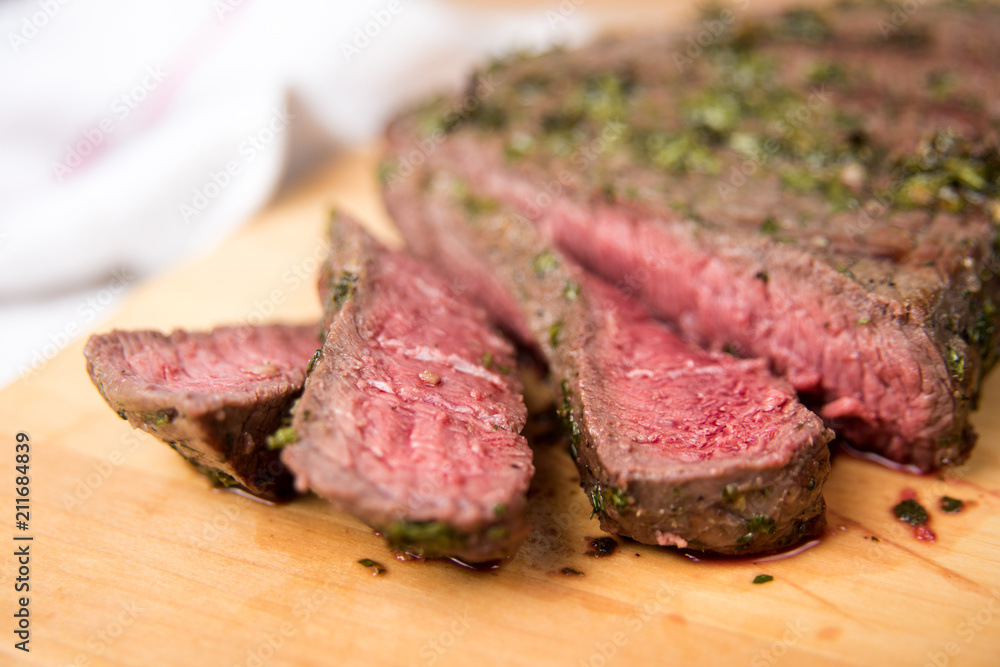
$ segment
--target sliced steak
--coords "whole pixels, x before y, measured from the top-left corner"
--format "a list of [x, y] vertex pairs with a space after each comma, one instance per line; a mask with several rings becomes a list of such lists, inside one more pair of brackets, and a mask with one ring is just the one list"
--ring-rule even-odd
[[418, 174], [392, 191], [387, 203], [412, 250], [427, 258], [485, 303], [508, 330], [528, 333], [530, 343], [544, 355], [562, 392], [560, 412], [571, 434], [571, 449], [585, 488], [604, 529], [645, 543], [679, 546], [728, 554], [770, 552], [816, 534], [825, 524], [822, 486], [829, 472], [828, 431], [819, 418], [799, 403], [790, 384], [769, 374], [765, 362], [699, 350], [653, 319], [635, 302], [546, 247], [534, 225], [492, 200], [474, 197], [462, 180], [440, 172]]
[[267, 446], [266, 439], [281, 427], [293, 402], [301, 393], [308, 363], [318, 344], [315, 326], [270, 326], [220, 327], [209, 332], [191, 333], [179, 330], [167, 335], [152, 331], [118, 331], [91, 336], [84, 350], [91, 379], [111, 408], [132, 425], [164, 441], [217, 485], [238, 488], [268, 500], [285, 500], [294, 495], [293, 477], [279, 459], [280, 452]]
[[525, 516], [526, 494], [534, 471], [531, 451], [520, 432], [527, 418], [512, 347], [492, 327], [487, 315], [425, 264], [408, 255], [386, 249], [351, 221], [339, 217], [331, 226], [331, 259], [320, 280], [320, 292], [326, 306], [329, 334], [293, 417], [296, 442], [284, 450], [282, 458], [295, 473], [299, 490], [310, 489], [381, 532], [394, 548], [426, 557], [452, 556], [475, 562], [511, 556], [528, 532]]
[[983, 375], [996, 361], [1000, 285], [995, 223], [1000, 220], [1000, 154], [997, 147], [1000, 89], [1000, 10], [995, 6], [923, 7], [900, 24], [894, 6], [844, 3], [824, 14], [804, 9], [741, 26], [731, 12], [711, 19], [730, 30], [703, 49], [683, 37], [611, 39], [574, 52], [558, 51], [494, 63], [473, 79], [463, 97], [437, 100], [398, 120], [389, 131], [391, 159], [381, 169], [391, 200], [419, 168], [460, 174], [471, 188], [526, 216], [564, 253], [630, 293], [697, 343], [766, 359], [843, 435], [859, 447], [926, 470], [965, 459], [976, 438], [968, 421]]

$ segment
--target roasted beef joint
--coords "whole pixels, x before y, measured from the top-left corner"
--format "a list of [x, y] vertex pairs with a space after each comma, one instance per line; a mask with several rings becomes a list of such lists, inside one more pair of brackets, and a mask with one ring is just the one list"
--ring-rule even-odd
[[731, 554], [776, 551], [817, 533], [825, 524], [822, 486], [829, 472], [829, 433], [819, 418], [799, 403], [790, 384], [769, 374], [766, 363], [698, 349], [649, 316], [636, 302], [581, 269], [543, 242], [533, 224], [495, 201], [475, 196], [460, 179], [437, 172], [419, 174], [388, 197], [389, 207], [413, 251], [428, 258], [488, 307], [499, 322], [545, 356], [559, 391], [559, 410], [570, 436], [570, 449], [595, 512], [606, 530], [644, 542]]
[[402, 206], [426, 207], [407, 185], [423, 171], [453, 174], [481, 200], [495, 201], [530, 220], [559, 251], [638, 299], [695, 343], [765, 360], [843, 437], [862, 449], [926, 470], [964, 460], [976, 438], [968, 420], [984, 374], [996, 361], [999, 272], [996, 223], [1000, 220], [1000, 154], [997, 147], [1000, 88], [1000, 10], [985, 3], [922, 7], [901, 27], [890, 21], [891, 5], [843, 3], [826, 11], [794, 10], [768, 20], [742, 21], [726, 14], [727, 32], [695, 54], [686, 53], [683, 36], [603, 40], [583, 49], [513, 57], [493, 63], [473, 78], [463, 95], [434, 100], [397, 120], [389, 130], [390, 157], [381, 168], [389, 198]]

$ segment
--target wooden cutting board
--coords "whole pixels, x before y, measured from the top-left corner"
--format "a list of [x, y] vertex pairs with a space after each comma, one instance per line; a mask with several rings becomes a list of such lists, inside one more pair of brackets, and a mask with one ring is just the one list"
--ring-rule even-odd
[[[916, 477], [843, 456], [836, 458], [826, 494], [830, 527], [818, 546], [791, 559], [762, 563], [744, 560], [693, 561], [673, 550], [624, 542], [611, 557], [585, 557], [585, 538], [602, 535], [564, 450], [550, 445], [537, 450], [538, 477], [531, 498], [532, 535], [514, 559], [493, 572], [474, 572], [447, 562], [398, 562], [371, 530], [311, 497], [276, 508], [213, 489], [167, 447], [119, 420], [90, 384], [78, 341], [33, 375], [0, 392], [0, 488], [5, 509], [0, 610], [5, 621], [0, 663], [55, 665], [516, 665], [747, 664], [757, 666], [817, 664], [997, 665], [1000, 652], [1000, 376], [993, 376], [974, 422], [982, 437], [969, 464], [941, 477]], [[192, 328], [265, 319], [308, 321], [319, 316], [312, 278], [324, 251], [323, 227], [334, 204], [360, 216], [389, 241], [395, 238], [380, 206], [374, 181], [375, 153], [351, 155], [318, 172], [313, 181], [275, 203], [210, 257], [140, 286], [107, 328]], [[30, 535], [30, 655], [15, 650], [11, 616], [16, 609], [13, 588], [15, 534]], [[14, 444], [18, 430], [31, 436], [30, 530], [13, 528]], [[930, 509], [937, 542], [919, 542], [890, 510], [909, 486]], [[944, 494], [967, 501], [963, 513], [947, 516], [936, 508]], [[377, 577], [356, 562], [365, 557], [384, 563], [389, 572]], [[773, 582], [754, 585], [755, 575], [773, 574]]]

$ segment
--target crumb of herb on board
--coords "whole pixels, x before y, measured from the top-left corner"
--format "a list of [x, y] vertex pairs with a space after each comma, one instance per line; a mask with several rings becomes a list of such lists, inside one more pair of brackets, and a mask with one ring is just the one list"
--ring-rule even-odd
[[902, 500], [894, 506], [893, 511], [897, 519], [912, 526], [914, 530], [914, 535], [918, 540], [927, 541], [936, 541], [936, 534], [928, 527], [929, 516], [926, 509], [917, 501], [915, 492], [911, 489], [905, 489], [902, 494]]
[[767, 583], [773, 581], [774, 577], [768, 574], [761, 574], [756, 576], [753, 580], [752, 584], [762, 584]]
[[613, 554], [618, 546], [618, 542], [610, 537], [599, 537], [597, 538], [586, 538], [587, 544], [589, 548], [584, 555], [597, 558], [609, 556]]
[[565, 567], [561, 569], [561, 574], [568, 576], [584, 576], [584, 573], [569, 567]]
[[940, 509], [946, 513], [957, 513], [962, 511], [964, 504], [962, 500], [943, 495], [940, 500]]
[[928, 516], [925, 508], [914, 499], [907, 499], [897, 504], [894, 508], [894, 513], [898, 519], [913, 526], [920, 526], [926, 524], [928, 520]]
[[378, 576], [388, 571], [381, 563], [368, 558], [364, 558], [357, 561], [361, 566], [372, 569], [372, 576]]

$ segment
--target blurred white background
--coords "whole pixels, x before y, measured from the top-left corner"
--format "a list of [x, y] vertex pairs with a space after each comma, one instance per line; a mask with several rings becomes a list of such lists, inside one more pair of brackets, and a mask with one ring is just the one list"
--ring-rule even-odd
[[432, 91], [458, 85], [474, 64], [491, 54], [579, 41], [593, 29], [580, 0], [566, 0], [539, 10], [478, 10], [427, 0], [361, 0], [348, 3], [305, 0], [178, 0], [168, 3], [131, 3], [120, 0], [17, 0], [0, 3], [0, 91], [0, 350], [0, 387], [34, 371], [73, 340], [102, 323], [133, 284], [183, 260], [208, 252], [268, 201], [275, 191], [344, 147], [376, 138], [387, 119], [402, 105]]

